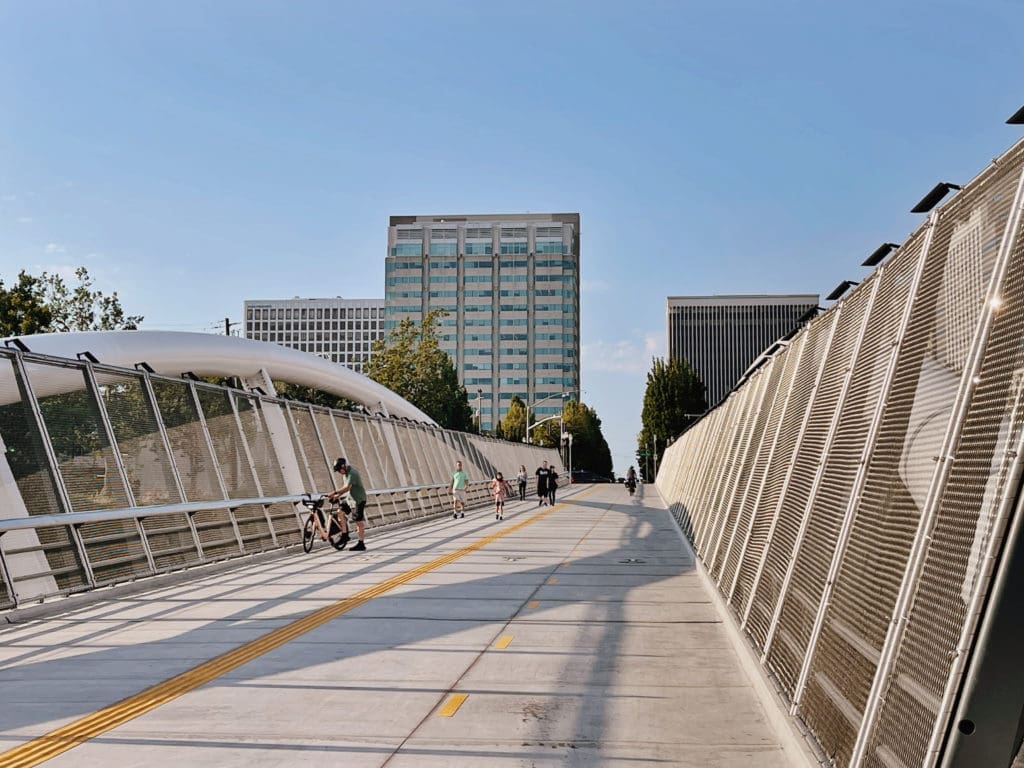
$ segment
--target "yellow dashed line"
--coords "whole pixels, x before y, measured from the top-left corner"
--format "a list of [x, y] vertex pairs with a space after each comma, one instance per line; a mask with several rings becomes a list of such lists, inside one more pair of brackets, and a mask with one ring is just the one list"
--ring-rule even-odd
[[468, 694], [453, 694], [442, 707], [438, 712], [438, 717], [452, 717], [458, 710], [468, 697]]
[[557, 577], [552, 577], [548, 579], [548, 584], [551, 585], [557, 584], [558, 580]]
[[494, 647], [501, 650], [506, 649], [511, 643], [513, 639], [513, 635], [504, 635], [496, 641]]
[[529, 609], [533, 609], [537, 608], [540, 604], [538, 600], [532, 600], [527, 604], [527, 608]]
[[[12, 749], [0, 755], [0, 768], [28, 768], [37, 765], [171, 701], [308, 632], [395, 588], [463, 557], [499, 539], [542, 519], [564, 505], [560, 504], [537, 513], [523, 521], [489, 535], [451, 553], [444, 555], [323, 608], [181, 674]], [[446, 709], [457, 699], [452, 714], [467, 696], [459, 693], [450, 697]], [[532, 601], [529, 607], [536, 607], [538, 601]]]

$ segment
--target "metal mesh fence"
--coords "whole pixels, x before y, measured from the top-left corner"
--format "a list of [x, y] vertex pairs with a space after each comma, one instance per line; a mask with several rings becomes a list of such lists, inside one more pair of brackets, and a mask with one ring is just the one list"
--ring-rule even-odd
[[953, 729], [950, 719], [972, 658], [971, 650], [1000, 559], [1005, 533], [1019, 505], [1024, 455], [1024, 235], [1020, 222], [1024, 143], [1005, 154], [928, 220], [891, 259], [831, 310], [800, 332], [791, 344], [667, 449], [657, 484], [754, 646], [762, 652], [762, 664], [832, 765], [889, 768], [937, 765]]
[[[0, 471], [11, 479], [0, 483], [0, 524], [23, 518], [0, 535], [0, 608], [226, 558], [301, 542], [300, 494], [325, 492], [335, 487], [330, 467], [337, 456], [345, 456], [361, 473], [368, 492], [367, 527], [407, 522], [447, 513], [451, 503], [445, 485], [456, 455], [466, 461], [478, 481], [486, 478], [491, 456], [506, 455], [532, 465], [539, 456], [555, 463], [556, 451], [483, 440], [480, 445], [436, 427], [339, 411], [247, 393], [206, 382], [0, 349]], [[470, 503], [483, 503], [487, 494], [480, 484], [471, 486]], [[56, 520], [67, 513], [78, 515], [73, 526]]]

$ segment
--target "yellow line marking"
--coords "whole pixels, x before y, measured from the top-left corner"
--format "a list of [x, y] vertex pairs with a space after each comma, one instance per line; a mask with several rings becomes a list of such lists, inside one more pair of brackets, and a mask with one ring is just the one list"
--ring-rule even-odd
[[502, 650], [507, 648], [511, 643], [513, 639], [513, 635], [504, 635], [498, 639], [494, 647]]
[[438, 712], [438, 717], [452, 717], [458, 710], [468, 697], [468, 694], [453, 694], [442, 707]]
[[323, 608], [185, 672], [12, 749], [0, 754], [0, 768], [31, 768], [175, 699], [308, 632], [397, 587], [450, 563], [548, 516], [564, 504], [559, 504], [543, 510], [524, 520], [357, 593]]
[[534, 609], [538, 607], [539, 605], [539, 601], [537, 600], [532, 600], [527, 604], [527, 608], [530, 609]]
[[552, 577], [548, 579], [548, 584], [551, 585], [557, 584], [558, 580], [557, 577]]

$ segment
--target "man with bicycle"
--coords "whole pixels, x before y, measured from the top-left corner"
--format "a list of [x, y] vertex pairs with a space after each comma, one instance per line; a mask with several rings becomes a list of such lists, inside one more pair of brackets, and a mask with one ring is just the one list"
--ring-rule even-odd
[[[345, 458], [338, 458], [333, 466], [334, 471], [342, 476], [342, 486], [330, 494], [329, 498], [332, 503], [346, 497], [341, 503], [341, 510], [345, 513], [339, 517], [342, 529], [341, 550], [349, 540], [348, 521], [349, 514], [356, 526], [358, 538], [358, 542], [349, 549], [353, 551], [362, 551], [366, 550], [364, 538], [366, 494], [360, 475], [354, 468], [348, 465]], [[352, 499], [355, 505], [354, 512], [347, 499]]]

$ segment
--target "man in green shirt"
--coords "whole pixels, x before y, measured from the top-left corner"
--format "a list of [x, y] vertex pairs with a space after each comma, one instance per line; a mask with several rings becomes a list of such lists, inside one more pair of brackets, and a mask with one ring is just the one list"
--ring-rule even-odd
[[[329, 495], [329, 499], [334, 503], [340, 498], [346, 497], [341, 504], [341, 508], [345, 514], [341, 516], [341, 523], [343, 531], [342, 540], [342, 550], [349, 540], [348, 529], [348, 516], [351, 515], [351, 519], [356, 525], [358, 540], [357, 544], [351, 547], [351, 551], [362, 551], [366, 550], [364, 538], [365, 524], [365, 507], [367, 499], [362, 480], [355, 468], [348, 465], [345, 458], [337, 458], [333, 468], [335, 472], [340, 474], [342, 478], [342, 486]], [[355, 504], [355, 511], [349, 503], [349, 499]]]
[[465, 516], [466, 496], [466, 489], [468, 478], [467, 474], [463, 469], [462, 461], [457, 461], [455, 470], [452, 475], [452, 480], [451, 485], [453, 505], [453, 520]]

